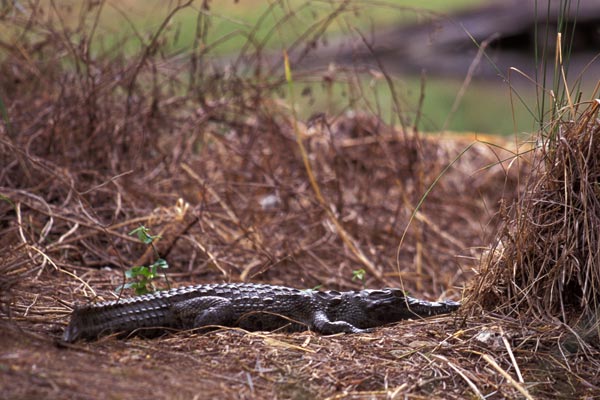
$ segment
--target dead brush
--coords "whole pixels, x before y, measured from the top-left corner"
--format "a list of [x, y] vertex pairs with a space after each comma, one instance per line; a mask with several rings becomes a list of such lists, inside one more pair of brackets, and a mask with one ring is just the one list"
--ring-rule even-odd
[[[555, 341], [569, 352], [583, 351], [592, 362], [597, 355], [590, 345], [600, 348], [600, 241], [600, 121], [599, 117], [600, 101], [596, 98], [600, 85], [596, 84], [589, 103], [576, 103], [581, 97], [582, 74], [569, 84], [568, 75], [569, 58], [573, 44], [569, 29], [573, 29], [575, 22], [567, 22], [569, 13], [576, 15], [580, 3], [567, 0], [539, 6], [539, 13], [547, 13], [545, 22], [536, 27], [535, 35], [542, 46], [536, 50], [535, 56], [539, 69], [534, 80], [513, 67], [512, 71], [526, 77], [536, 84], [538, 95], [538, 129], [531, 158], [532, 169], [525, 184], [525, 190], [511, 207], [502, 211], [504, 222], [492, 247], [482, 261], [480, 275], [472, 281], [466, 292], [466, 314], [482, 308], [519, 321], [526, 332], [528, 327], [546, 332], [537, 339]], [[560, 6], [556, 24], [549, 23], [551, 10]], [[552, 88], [547, 87], [550, 78], [550, 61], [553, 57], [554, 61]]]
[[[303, 138], [314, 162], [315, 182], [323, 193], [323, 202], [306, 185], [306, 170], [299, 153], [289, 109], [277, 98], [286, 81], [280, 59], [265, 56], [265, 45], [278, 28], [259, 41], [252, 30], [239, 56], [225, 72], [210, 52], [222, 38], [209, 41], [210, 15], [203, 6], [197, 10], [197, 30], [192, 51], [185, 57], [167, 47], [171, 18], [189, 8], [187, 0], [175, 3], [151, 35], [136, 34], [140, 50], [131, 54], [93, 46], [100, 14], [111, 4], [100, 1], [83, 10], [74, 24], [67, 20], [46, 18], [43, 13], [6, 13], [0, 21], [8, 30], [22, 33], [2, 44], [2, 87], [9, 123], [0, 126], [0, 194], [13, 202], [0, 202], [2, 235], [0, 247], [15, 249], [2, 268], [36, 275], [49, 266], [78, 275], [107, 266], [118, 269], [151, 262], [144, 248], [126, 233], [143, 223], [164, 238], [157, 244], [159, 252], [177, 270], [209, 280], [243, 280], [300, 281], [308, 287], [321, 283], [353, 287], [351, 272], [364, 267], [366, 257], [373, 266], [366, 283], [371, 286], [394, 285], [400, 275], [408, 289], [440, 296], [471, 272], [457, 269], [454, 254], [465, 251], [472, 258], [477, 235], [463, 227], [480, 225], [473, 217], [485, 214], [484, 207], [460, 195], [468, 184], [460, 172], [440, 183], [428, 199], [416, 233], [411, 229], [400, 256], [396, 254], [399, 238], [422, 191], [432, 183], [461, 144], [442, 148], [435, 142], [396, 132], [377, 115], [360, 114], [356, 109], [370, 109], [354, 70], [302, 71], [294, 76], [297, 86], [315, 80], [348, 82], [348, 92], [358, 93], [310, 134], [301, 120]], [[316, 19], [289, 48], [291, 69], [299, 64], [341, 12], [352, 12], [342, 4]], [[348, 251], [325, 217], [329, 208], [347, 231], [346, 243], [355, 243], [360, 252]], [[477, 186], [487, 193], [501, 173], [479, 178]], [[475, 153], [460, 160], [465, 166], [482, 162]], [[60, 2], [45, 3], [51, 16], [59, 15]], [[276, 26], [295, 17], [290, 10]], [[274, 206], [260, 206], [265, 199], [275, 199]], [[416, 272], [411, 268], [416, 257], [420, 260]], [[498, 195], [494, 193], [489, 202], [495, 204]]]
[[600, 346], [600, 253], [598, 249], [600, 245], [600, 123], [598, 119], [599, 101], [595, 100], [573, 121], [557, 123], [553, 140], [547, 140], [536, 152], [536, 168], [523, 195], [510, 211], [512, 216], [506, 220], [498, 240], [484, 261], [481, 275], [469, 289], [470, 304], [476, 303], [495, 312], [520, 318], [523, 322], [538, 320], [553, 323], [558, 321], [572, 328], [572, 333]]

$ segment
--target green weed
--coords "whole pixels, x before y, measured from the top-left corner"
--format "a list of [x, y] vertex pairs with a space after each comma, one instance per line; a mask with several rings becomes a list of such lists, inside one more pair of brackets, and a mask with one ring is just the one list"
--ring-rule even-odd
[[[151, 246], [157, 258], [155, 262], [147, 266], [135, 266], [125, 271], [125, 278], [132, 280], [117, 287], [115, 291], [120, 292], [125, 289], [133, 289], [136, 295], [141, 295], [155, 292], [156, 288], [154, 282], [159, 275], [159, 270], [165, 270], [169, 268], [167, 261], [159, 257], [158, 253], [154, 245], [155, 240], [161, 239], [159, 235], [151, 235], [148, 228], [142, 225], [129, 233], [130, 236], [136, 235], [140, 242]], [[168, 285], [168, 279], [166, 273], [162, 273]]]

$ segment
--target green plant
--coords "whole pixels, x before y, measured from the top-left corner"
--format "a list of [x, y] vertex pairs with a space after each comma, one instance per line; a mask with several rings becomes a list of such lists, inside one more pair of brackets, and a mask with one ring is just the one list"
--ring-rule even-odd
[[[157, 290], [153, 282], [158, 276], [159, 269], [165, 270], [169, 267], [167, 261], [159, 257], [158, 252], [154, 245], [154, 241], [159, 239], [161, 235], [151, 235], [148, 228], [142, 225], [128, 233], [131, 236], [136, 235], [141, 242], [151, 246], [156, 257], [156, 261], [148, 266], [135, 266], [125, 271], [125, 278], [132, 280], [117, 287], [115, 291], [120, 292], [125, 289], [133, 289], [136, 295], [141, 295], [151, 293]], [[168, 286], [168, 281], [166, 273], [162, 273]]]
[[[535, 1], [536, 21], [539, 16], [542, 20], [536, 23], [534, 35], [535, 50], [534, 59], [537, 67], [535, 76], [537, 101], [537, 116], [539, 135], [538, 139], [545, 143], [553, 142], [559, 128], [559, 122], [574, 119], [576, 115], [573, 95], [577, 98], [581, 88], [581, 75], [573, 82], [569, 83], [567, 79], [571, 54], [579, 10], [579, 2], [573, 3], [569, 0], [559, 0], [558, 5], [558, 15], [555, 22], [551, 17], [551, 2], [546, 3]], [[553, 60], [553, 68], [550, 67]]]
[[359, 280], [362, 282], [363, 289], [366, 285], [366, 281], [365, 283], [366, 277], [366, 271], [363, 269], [357, 269], [359, 270], [355, 270], [352, 272], [353, 278], [352, 276], [352, 281]]

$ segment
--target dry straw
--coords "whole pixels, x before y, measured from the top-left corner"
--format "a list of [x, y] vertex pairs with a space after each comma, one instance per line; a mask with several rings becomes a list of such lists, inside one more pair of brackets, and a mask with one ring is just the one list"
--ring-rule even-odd
[[506, 220], [495, 246], [484, 260], [481, 275], [473, 284], [469, 292], [471, 305], [476, 304], [503, 314], [517, 316], [524, 321], [538, 320], [551, 322], [559, 321], [573, 328], [573, 332], [597, 344], [599, 339], [600, 293], [600, 201], [600, 124], [598, 120], [599, 100], [594, 100], [576, 120], [556, 124], [554, 136], [543, 142], [535, 153], [535, 169], [522, 196], [506, 214]]

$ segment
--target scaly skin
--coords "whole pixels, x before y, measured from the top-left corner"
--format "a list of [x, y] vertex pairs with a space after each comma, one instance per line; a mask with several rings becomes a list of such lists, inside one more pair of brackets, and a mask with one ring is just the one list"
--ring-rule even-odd
[[408, 297], [399, 289], [368, 290], [343, 292], [304, 290], [272, 285], [243, 283], [212, 284], [184, 287], [131, 298], [93, 304], [75, 308], [68, 326], [63, 335], [63, 341], [72, 342], [81, 339], [94, 339], [102, 335], [112, 333], [132, 333], [148, 336], [154, 336], [169, 330], [193, 329], [211, 326], [236, 326], [251, 331], [284, 329], [288, 331], [298, 331], [308, 329], [324, 334], [365, 332], [371, 328], [410, 318], [428, 317], [455, 311], [461, 304], [452, 301], [438, 302], [429, 302]]

